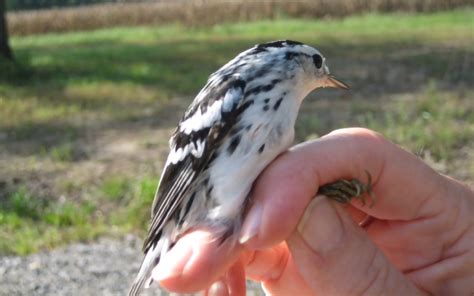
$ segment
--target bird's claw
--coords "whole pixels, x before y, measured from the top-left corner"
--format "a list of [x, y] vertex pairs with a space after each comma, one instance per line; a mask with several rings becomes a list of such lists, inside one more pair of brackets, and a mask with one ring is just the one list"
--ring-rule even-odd
[[372, 179], [370, 174], [366, 169], [367, 181], [367, 185], [357, 179], [345, 180], [347, 179], [341, 179], [332, 183], [326, 184], [320, 187], [318, 193], [326, 196], [339, 202], [344, 203], [348, 203], [352, 198], [356, 198], [360, 200], [365, 207], [367, 194], [371, 200], [369, 207], [373, 206], [375, 202], [375, 196], [372, 189]]

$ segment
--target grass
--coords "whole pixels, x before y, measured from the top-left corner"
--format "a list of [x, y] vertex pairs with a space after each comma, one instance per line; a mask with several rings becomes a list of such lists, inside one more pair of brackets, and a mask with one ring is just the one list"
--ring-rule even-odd
[[[266, 21], [245, 24], [221, 25], [206, 29], [193, 29], [177, 26], [155, 28], [151, 27], [110, 29], [91, 32], [64, 34], [51, 34], [12, 39], [12, 45], [21, 64], [31, 70], [27, 85], [15, 88], [0, 86], [0, 109], [6, 110], [0, 120], [0, 125], [8, 128], [10, 132], [23, 138], [30, 136], [28, 125], [43, 124], [47, 127], [62, 122], [64, 128], [71, 117], [81, 120], [90, 115], [97, 119], [97, 112], [103, 113], [103, 118], [133, 117], [152, 102], [165, 101], [177, 95], [190, 95], [196, 92], [205, 81], [207, 75], [216, 69], [236, 53], [258, 42], [289, 37], [313, 44], [321, 44], [326, 51], [340, 55], [347, 52], [352, 56], [360, 55], [359, 59], [387, 51], [394, 52], [398, 48], [417, 48], [427, 44], [453, 53], [441, 55], [417, 54], [400, 60], [410, 68], [416, 69], [419, 59], [426, 59], [423, 65], [433, 68], [433, 72], [441, 79], [449, 59], [464, 57], [467, 52], [457, 52], [458, 48], [470, 47], [470, 39], [464, 37], [472, 34], [473, 9], [416, 16], [405, 15], [370, 15], [348, 18], [341, 21], [326, 21], [284, 20], [276, 22]], [[452, 48], [452, 42], [461, 43], [459, 47]], [[21, 115], [29, 112], [28, 118]], [[20, 97], [21, 101], [12, 99]], [[24, 82], [16, 80], [20, 85]], [[133, 107], [129, 108], [132, 100]]]
[[124, 199], [126, 194], [130, 192], [130, 187], [129, 180], [123, 177], [118, 176], [116, 177], [110, 177], [112, 178], [106, 180], [102, 183], [101, 188], [100, 188], [104, 196], [108, 199], [112, 201], [120, 201]]
[[473, 93], [465, 97], [438, 90], [433, 81], [416, 101], [397, 101], [391, 107], [392, 111], [386, 113], [379, 119], [371, 112], [367, 112], [359, 117], [361, 125], [378, 131], [394, 141], [403, 144], [410, 150], [422, 155], [426, 151], [437, 160], [452, 160], [456, 155], [456, 151], [469, 144], [474, 137], [474, 104], [472, 103]]
[[35, 196], [30, 193], [23, 187], [19, 187], [16, 191], [10, 193], [7, 198], [0, 205], [0, 250], [7, 253], [26, 254], [37, 251], [44, 248], [53, 246], [71, 241], [84, 240], [89, 240], [104, 232], [105, 229], [98, 219], [91, 220], [90, 215], [95, 211], [95, 205], [84, 203], [80, 205], [67, 201], [51, 203], [47, 198], [42, 198]]
[[302, 141], [344, 126], [364, 126], [380, 131], [393, 141], [437, 164], [443, 164], [440, 170], [474, 185], [474, 153], [472, 149], [474, 136], [474, 75], [472, 71], [474, 52], [472, 29], [473, 8], [428, 14], [370, 14], [335, 20], [321, 20], [283, 19], [192, 28], [178, 25], [115, 28], [84, 32], [13, 37], [11, 41], [17, 60], [15, 64], [2, 61], [0, 76], [0, 220], [0, 253], [25, 254], [79, 240], [90, 240], [102, 235], [121, 235], [127, 232], [144, 233], [156, 185], [167, 150], [168, 137], [186, 106], [204, 83], [208, 75], [240, 51], [256, 43], [276, 39], [296, 39], [316, 46], [326, 55], [332, 72], [354, 86], [350, 93], [323, 90], [313, 94], [304, 102], [297, 125], [297, 141]]
[[154, 196], [156, 181], [144, 178], [146, 179], [136, 180], [134, 184], [123, 185], [131, 180], [110, 179], [105, 181], [100, 188], [104, 197], [112, 201], [112, 211], [104, 215], [104, 203], [99, 207], [100, 200], [75, 202], [66, 200], [56, 201], [52, 198], [35, 196], [23, 187], [18, 187], [16, 191], [10, 192], [0, 205], [0, 249], [1, 253], [22, 255], [63, 244], [76, 241], [89, 241], [105, 234], [112, 235], [119, 235], [137, 229], [145, 229], [148, 222], [149, 211]]

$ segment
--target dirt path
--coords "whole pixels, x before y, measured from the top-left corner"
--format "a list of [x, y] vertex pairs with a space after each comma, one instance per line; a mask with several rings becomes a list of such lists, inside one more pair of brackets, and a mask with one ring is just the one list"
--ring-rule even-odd
[[[138, 269], [141, 258], [139, 240], [131, 235], [121, 240], [102, 239], [89, 245], [81, 243], [48, 252], [42, 252], [28, 256], [20, 257], [16, 256], [0, 257], [0, 296], [31, 295], [60, 295], [64, 296], [73, 295], [100, 295], [104, 296], [117, 295], [126, 295], [130, 283], [133, 279]], [[256, 284], [251, 284], [248, 295], [264, 295]], [[142, 295], [169, 295], [171, 294], [155, 289], [146, 290]]]
[[[129, 284], [137, 271], [141, 256], [140, 252], [139, 240], [131, 236], [119, 241], [103, 239], [91, 244], [76, 244], [49, 252], [43, 252], [23, 257], [0, 257], [0, 295], [108, 295], [125, 295]], [[153, 294], [151, 290], [142, 295], [169, 295], [164, 293]]]

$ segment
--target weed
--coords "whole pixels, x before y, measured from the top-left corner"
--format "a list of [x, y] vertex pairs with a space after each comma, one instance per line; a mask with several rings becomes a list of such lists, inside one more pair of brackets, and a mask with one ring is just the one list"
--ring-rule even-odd
[[68, 142], [69, 143], [63, 143], [57, 146], [52, 147], [50, 150], [50, 154], [53, 160], [58, 161], [66, 162], [71, 161], [73, 160], [73, 156], [74, 152], [73, 144]]
[[139, 229], [143, 230], [146, 229], [150, 219], [150, 213], [151, 207], [155, 193], [157, 184], [156, 180], [148, 178], [144, 178], [136, 182], [134, 188], [133, 195], [128, 204], [120, 213], [120, 216], [116, 216], [115, 220], [121, 224], [126, 225], [130, 229]]
[[103, 182], [100, 189], [104, 196], [108, 199], [114, 201], [119, 201], [123, 200], [126, 196], [130, 194], [131, 185], [129, 180], [127, 178], [118, 176], [114, 177], [108, 179]]
[[2, 208], [5, 210], [14, 214], [18, 217], [22, 217], [31, 219], [36, 220], [40, 218], [43, 211], [47, 205], [45, 200], [35, 197], [28, 193], [24, 187], [20, 187], [17, 191], [13, 192], [7, 200], [3, 204]]

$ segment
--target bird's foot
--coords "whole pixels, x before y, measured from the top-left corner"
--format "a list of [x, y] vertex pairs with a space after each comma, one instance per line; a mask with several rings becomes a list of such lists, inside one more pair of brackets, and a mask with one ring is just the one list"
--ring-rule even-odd
[[326, 184], [320, 187], [318, 193], [326, 196], [331, 199], [335, 200], [342, 203], [348, 203], [352, 198], [356, 198], [360, 200], [365, 207], [367, 194], [369, 196], [371, 201], [369, 207], [373, 206], [375, 202], [375, 196], [372, 190], [372, 179], [370, 173], [367, 171], [365, 171], [367, 175], [367, 185], [356, 179], [347, 180], [345, 179], [341, 179], [332, 183]]

